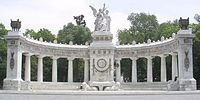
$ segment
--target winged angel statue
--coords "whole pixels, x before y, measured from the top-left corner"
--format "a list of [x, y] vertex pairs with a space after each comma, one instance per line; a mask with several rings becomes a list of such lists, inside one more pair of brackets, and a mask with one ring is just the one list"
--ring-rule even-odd
[[106, 11], [105, 5], [106, 4], [104, 4], [102, 9], [99, 9], [98, 13], [97, 10], [93, 7], [90, 5], [89, 7], [92, 9], [93, 13], [93, 14], [96, 18], [95, 23], [94, 21], [95, 27], [95, 31], [110, 31], [110, 25], [111, 19], [109, 15], [108, 16], [109, 11], [107, 9]]

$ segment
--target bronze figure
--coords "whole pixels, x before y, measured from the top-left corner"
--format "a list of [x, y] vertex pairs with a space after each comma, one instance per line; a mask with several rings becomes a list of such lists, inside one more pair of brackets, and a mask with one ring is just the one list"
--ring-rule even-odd
[[18, 18], [17, 21], [12, 21], [12, 20], [11, 18], [11, 23], [10, 24], [12, 28], [12, 31], [19, 31], [19, 30], [21, 27], [21, 20], [20, 22]]

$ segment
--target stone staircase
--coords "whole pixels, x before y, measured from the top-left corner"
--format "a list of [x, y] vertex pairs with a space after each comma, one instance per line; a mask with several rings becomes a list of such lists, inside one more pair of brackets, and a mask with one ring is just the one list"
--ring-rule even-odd
[[[75, 83], [59, 82], [41, 82], [43, 83], [37, 82], [32, 82], [28, 83], [26, 82], [22, 82], [21, 86], [22, 88], [20, 89], [25, 90], [80, 90], [80, 87], [82, 83]], [[121, 83], [120, 88], [122, 90], [129, 91], [142, 90], [149, 91], [147, 90], [156, 91], [166, 91], [167, 89], [167, 84], [169, 83], [165, 82], [154, 82], [150, 83], [144, 82], [133, 83], [130, 82], [126, 83]]]
[[60, 82], [31, 82], [29, 83], [23, 82], [21, 88], [22, 86], [22, 90], [79, 90], [81, 85], [81, 83], [74, 83]]
[[162, 91], [166, 91], [167, 89], [167, 84], [169, 83], [165, 82], [154, 82], [150, 83], [144, 82], [140, 82], [136, 83], [121, 83], [121, 89], [124, 90], [153, 90]]

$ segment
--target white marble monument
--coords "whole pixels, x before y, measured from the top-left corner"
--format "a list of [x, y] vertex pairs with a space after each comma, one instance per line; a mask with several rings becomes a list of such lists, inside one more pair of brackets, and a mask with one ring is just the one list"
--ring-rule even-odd
[[[29, 36], [25, 36], [18, 30], [21, 26], [21, 21], [20, 23], [20, 27], [14, 27], [12, 28], [17, 28], [9, 32], [8, 31], [7, 40], [8, 49], [7, 52], [7, 74], [4, 80], [3, 88], [7, 90], [75, 90], [96, 91], [111, 91], [124, 90], [122, 91], [131, 90], [139, 90], [143, 89], [150, 90], [174, 90], [173, 86], [176, 86], [176, 90], [184, 91], [191, 90], [196, 90], [196, 81], [193, 77], [192, 43], [192, 40], [194, 36], [191, 29], [186, 28], [182, 28], [176, 33], [178, 34], [173, 33], [172, 37], [166, 39], [162, 36], [161, 40], [155, 41], [148, 40], [147, 43], [138, 44], [133, 40], [133, 44], [127, 45], [113, 45], [112, 41], [113, 35], [110, 31], [110, 25], [111, 19], [109, 15], [108, 16], [108, 11], [104, 5], [102, 9], [96, 10], [94, 7], [90, 6], [96, 19], [94, 23], [95, 27], [94, 31], [92, 35], [93, 40], [91, 44], [85, 43], [85, 45], [73, 45], [73, 41], [68, 44], [60, 44], [55, 41], [52, 43], [44, 42], [42, 38], [36, 40]], [[83, 58], [85, 62], [84, 71], [84, 83], [73, 83], [73, 60], [76, 58]], [[130, 58], [132, 61], [132, 78], [130, 83], [124, 83], [121, 79], [121, 68], [120, 61], [125, 58]], [[57, 60], [60, 58], [67, 58], [68, 62], [68, 82], [57, 82]], [[146, 58], [148, 63], [147, 68], [147, 82], [141, 83], [137, 81], [137, 58]], [[51, 57], [53, 62], [52, 67], [52, 82], [43, 82], [43, 57]], [[158, 55], [161, 59], [161, 82], [153, 82], [152, 67], [152, 58]], [[177, 82], [167, 82], [166, 73], [166, 56], [172, 55], [172, 80], [177, 76]], [[36, 55], [38, 58], [37, 81], [31, 81], [31, 56]], [[22, 67], [22, 55], [25, 55], [25, 78], [23, 81], [21, 77]], [[19, 19], [17, 25], [19, 24]], [[114, 67], [114, 62], [116, 64]]]

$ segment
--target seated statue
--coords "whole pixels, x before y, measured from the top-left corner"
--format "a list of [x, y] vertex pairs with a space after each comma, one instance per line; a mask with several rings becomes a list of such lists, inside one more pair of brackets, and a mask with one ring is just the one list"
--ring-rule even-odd
[[178, 91], [179, 89], [179, 83], [177, 75], [174, 79], [175, 80], [173, 80], [168, 81], [168, 83], [167, 87], [169, 91]]

